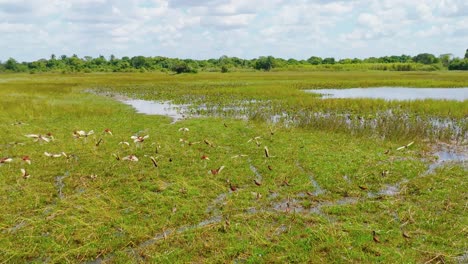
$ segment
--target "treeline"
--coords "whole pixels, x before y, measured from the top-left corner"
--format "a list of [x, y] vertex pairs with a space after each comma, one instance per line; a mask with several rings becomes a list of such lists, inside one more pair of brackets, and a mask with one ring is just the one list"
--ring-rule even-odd
[[76, 55], [70, 56], [62, 55], [58, 57], [51, 55], [49, 59], [42, 59], [30, 62], [19, 62], [12, 58], [0, 63], [0, 72], [28, 72], [32, 73], [49, 72], [134, 72], [156, 71], [182, 73], [195, 73], [199, 71], [216, 72], [222, 72], [248, 70], [263, 70], [267, 71], [274, 70], [295, 69], [328, 70], [334, 71], [345, 70], [371, 70], [394, 71], [431, 71], [447, 69], [452, 70], [468, 70], [468, 49], [464, 58], [455, 58], [450, 54], [443, 54], [437, 57], [433, 54], [423, 53], [412, 57], [407, 55], [396, 56], [372, 57], [364, 59], [352, 58], [337, 60], [333, 57], [325, 58], [313, 56], [306, 60], [286, 59], [264, 56], [253, 59], [243, 59], [235, 57], [223, 56], [217, 59], [199, 60], [170, 58], [158, 56], [154, 57], [139, 56], [118, 58], [112, 55], [108, 58], [101, 56], [95, 58], [88, 56], [81, 58]]

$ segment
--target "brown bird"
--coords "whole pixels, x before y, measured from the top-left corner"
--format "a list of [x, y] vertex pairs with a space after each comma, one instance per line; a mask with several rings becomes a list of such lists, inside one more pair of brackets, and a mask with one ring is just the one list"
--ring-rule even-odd
[[201, 155], [201, 160], [210, 160], [208, 156], [204, 155], [202, 157]]
[[113, 135], [110, 129], [108, 128], [106, 128], [103, 132], [104, 134], [108, 134], [112, 136]]
[[158, 167], [158, 165], [155, 158], [151, 156], [150, 158], [152, 162], [155, 167]]
[[272, 166], [270, 165], [268, 165], [268, 168], [271, 172], [272, 170]]
[[221, 173], [221, 172], [224, 168], [224, 166], [222, 166], [217, 169], [213, 169], [209, 172], [211, 172], [211, 174], [215, 175]]
[[267, 146], [265, 146], [264, 149], [265, 156], [268, 158], [270, 157], [269, 151]]
[[31, 165], [31, 160], [29, 156], [23, 156], [22, 159], [24, 161], [28, 164]]
[[359, 188], [362, 190], [367, 190], [368, 188], [368, 187], [361, 185], [359, 185]]
[[255, 185], [260, 186], [263, 184], [256, 179], [252, 180], [254, 181]]
[[387, 149], [384, 153], [385, 154], [389, 154], [390, 150], [391, 149]]
[[209, 141], [206, 139], [204, 139], [204, 143], [211, 147], [214, 147], [213, 143]]
[[283, 186], [290, 186], [290, 184], [286, 178], [285, 178], [282, 183]]
[[372, 231], [373, 237], [374, 242], [379, 243], [380, 243], [380, 240], [375, 231]]
[[233, 183], [229, 183], [230, 190], [234, 192], [237, 190], [237, 187], [233, 185], [231, 184]]
[[402, 234], [403, 237], [406, 238], [411, 238], [411, 236], [405, 231], [403, 231]]

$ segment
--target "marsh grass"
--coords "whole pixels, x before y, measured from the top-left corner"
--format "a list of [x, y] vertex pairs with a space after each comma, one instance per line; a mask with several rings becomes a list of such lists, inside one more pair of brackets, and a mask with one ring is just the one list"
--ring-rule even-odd
[[[136, 114], [133, 109], [111, 98], [83, 92], [87, 89], [115, 92], [138, 98], [170, 100], [228, 107], [236, 100], [254, 100], [273, 106], [274, 111], [286, 110], [290, 113], [309, 107], [320, 106], [327, 110], [334, 109], [326, 102], [303, 94], [300, 89], [319, 84], [334, 75], [295, 73], [236, 73], [171, 76], [158, 74], [22, 75], [0, 83], [0, 149], [1, 157], [13, 157], [13, 162], [0, 165], [1, 212], [0, 217], [0, 260], [11, 263], [26, 262], [72, 263], [99, 260], [118, 263], [139, 262], [304, 262], [407, 263], [433, 261], [455, 262], [466, 253], [466, 178], [466, 169], [456, 165], [438, 168], [434, 173], [426, 174], [430, 149], [424, 138], [414, 137], [414, 145], [401, 151], [395, 149], [408, 143], [407, 136], [369, 137], [364, 133], [351, 134], [338, 123], [323, 122], [320, 126], [284, 126], [278, 123], [256, 122], [266, 119], [269, 114], [259, 108], [246, 120], [216, 117], [193, 118], [172, 124], [168, 117]], [[438, 81], [466, 86], [463, 75], [438, 73], [430, 76]], [[466, 111], [466, 105], [460, 104], [439, 115], [458, 120]], [[439, 102], [412, 102], [404, 111], [425, 107], [436, 114]], [[52, 134], [56, 140], [47, 143], [34, 142], [24, 134]], [[354, 86], [355, 80], [340, 73], [335, 76], [337, 86]], [[372, 83], [399, 75], [368, 75], [356, 73], [358, 79], [369, 78]], [[418, 76], [400, 75], [404, 82], [425, 86]], [[72, 137], [75, 130], [96, 131], [90, 137], [79, 139]], [[389, 185], [399, 186], [396, 195], [378, 195]], [[139, 158], [138, 162], [117, 161], [113, 154], [122, 157], [133, 154]], [[131, 135], [150, 135], [141, 145], [133, 144]], [[369, 102], [362, 110], [373, 114], [379, 102]], [[66, 152], [68, 157], [51, 158], [44, 155], [45, 151], [53, 153]], [[219, 175], [208, 172], [221, 166], [226, 166]], [[372, 231], [378, 232], [381, 243], [373, 242]], [[25, 168], [31, 176], [23, 180], [20, 168]], [[20, 158], [29, 155], [33, 163], [29, 166]], [[158, 168], [153, 165], [149, 156], [156, 157]], [[264, 146], [269, 148], [270, 157], [265, 157]], [[107, 128], [111, 129], [113, 136], [102, 133]], [[260, 187], [253, 183], [254, 178], [262, 181]], [[402, 231], [408, 232], [411, 238], [403, 238]], [[122, 141], [128, 141], [130, 146], [118, 145]], [[232, 192], [227, 181], [238, 189]], [[188, 132], [178, 131], [182, 127], [190, 128]], [[189, 145], [181, 140], [201, 143]], [[258, 143], [248, 140], [259, 136]], [[204, 154], [211, 159], [202, 160]]]

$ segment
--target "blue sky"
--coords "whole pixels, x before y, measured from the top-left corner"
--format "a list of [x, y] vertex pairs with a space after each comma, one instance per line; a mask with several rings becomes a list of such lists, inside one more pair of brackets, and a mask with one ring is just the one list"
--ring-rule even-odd
[[253, 58], [264, 55], [286, 58], [306, 59], [312, 56], [343, 58], [352, 57], [364, 57], [406, 54], [411, 55], [427, 52], [437, 55], [449, 53], [461, 58], [468, 47], [468, 0], [353, 0], [345, 1], [323, 0], [122, 0], [0, 0], [0, 61], [12, 57], [24, 62], [48, 57], [52, 54], [59, 55], [97, 56], [101, 54], [107, 57], [112, 54], [118, 57], [144, 55], [202, 59], [217, 58], [223, 55], [245, 58]]

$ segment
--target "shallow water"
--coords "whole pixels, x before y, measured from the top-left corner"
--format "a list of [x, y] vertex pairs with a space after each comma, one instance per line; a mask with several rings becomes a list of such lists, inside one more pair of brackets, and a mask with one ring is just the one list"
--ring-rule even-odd
[[151, 115], [162, 115], [170, 117], [175, 121], [181, 120], [185, 117], [183, 113], [186, 107], [187, 106], [174, 104], [166, 101], [151, 101], [136, 99], [127, 99], [120, 101], [133, 107], [139, 113]]
[[446, 146], [442, 147], [436, 152], [433, 154], [438, 158], [434, 163], [430, 164], [428, 169], [424, 175], [432, 173], [438, 168], [443, 166], [446, 164], [459, 164], [466, 168], [467, 165], [466, 162], [468, 159], [468, 148], [465, 144], [465, 146], [461, 146], [457, 148], [450, 148]]
[[416, 88], [394, 87], [377, 87], [375, 88], [362, 88], [340, 89], [325, 89], [307, 90], [305, 92], [322, 94], [324, 98], [366, 98], [392, 100], [422, 100], [426, 99], [447, 100], [452, 100], [461, 101], [468, 100], [468, 88]]

